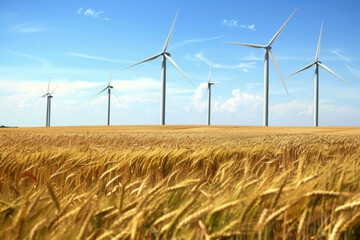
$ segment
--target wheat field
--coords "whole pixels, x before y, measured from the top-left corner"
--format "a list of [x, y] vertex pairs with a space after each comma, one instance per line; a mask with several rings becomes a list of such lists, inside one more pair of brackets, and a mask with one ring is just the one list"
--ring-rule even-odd
[[360, 232], [360, 128], [331, 127], [309, 128], [205, 126], [117, 126], [111, 127], [65, 127], [0, 129], [0, 239], [207, 239], [358, 239]]

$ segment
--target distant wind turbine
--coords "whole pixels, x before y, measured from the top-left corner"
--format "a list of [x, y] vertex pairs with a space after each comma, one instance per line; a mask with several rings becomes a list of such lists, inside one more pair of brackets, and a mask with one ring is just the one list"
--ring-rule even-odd
[[269, 54], [277, 70], [278, 74], [279, 74], [285, 89], [288, 95], [288, 92], [275, 59], [271, 51], [271, 44], [277, 39], [281, 32], [284, 28], [297, 9], [295, 9], [295, 10], [286, 21], [278, 31], [273, 37], [267, 45], [245, 44], [243, 43], [225, 42], [222, 43], [226, 43], [238, 45], [254, 48], [264, 48], [265, 50], [265, 55], [264, 76], [264, 107], [263, 124], [264, 126], [268, 126], [268, 106], [269, 84]]
[[47, 91], [46, 93], [40, 88], [43, 93], [43, 94], [42, 98], [47, 97], [47, 102], [46, 119], [46, 127], [50, 127], [50, 123], [51, 107], [51, 100], [53, 97], [52, 95], [58, 86], [54, 88], [52, 92], [50, 92], [50, 76], [49, 79]]
[[224, 83], [216, 82], [210, 82], [211, 76], [211, 64], [210, 62], [210, 67], [208, 80], [207, 87], [207, 95], [208, 109], [207, 124], [210, 125], [211, 106], [211, 86], [215, 84], [222, 84]]
[[[102, 90], [95, 95], [94, 96], [94, 97], [98, 95], [106, 90], [108, 90], [108, 115], [107, 124], [109, 127], [110, 123], [110, 103], [111, 93], [111, 89], [113, 89], [113, 86], [109, 85], [111, 84], [111, 79], [113, 70], [112, 68], [109, 81], [107, 86]], [[120, 103], [121, 103], [119, 99], [115, 93], [113, 91], [112, 93], [116, 98], [119, 102]]]
[[175, 23], [179, 12], [179, 9], [174, 20], [174, 21], [169, 34], [166, 41], [163, 49], [162, 52], [158, 54], [144, 60], [131, 65], [120, 70], [122, 71], [123, 70], [139, 64], [153, 60], [159, 57], [160, 56], [162, 56], [162, 70], [161, 79], [162, 83], [161, 88], [162, 93], [161, 98], [161, 102], [160, 123], [161, 125], [165, 125], [165, 107], [166, 87], [166, 60], [167, 60], [186, 78], [194, 87], [194, 85], [183, 72], [177, 65], [174, 60], [170, 57], [170, 55], [166, 50], [169, 44], [174, 26]]
[[350, 84], [339, 76], [329, 68], [323, 64], [318, 59], [320, 51], [320, 45], [322, 33], [323, 23], [322, 23], [319, 37], [315, 60], [314, 62], [291, 74], [284, 78], [284, 79], [296, 74], [309, 68], [314, 65], [315, 65], [315, 76], [314, 83], [315, 81], [314, 88], [315, 88], [314, 93], [314, 127], [318, 127], [318, 115], [319, 99], [318, 94], [319, 96], [319, 66], [321, 67], [335, 76], [344, 82], [351, 86], [351, 84]]

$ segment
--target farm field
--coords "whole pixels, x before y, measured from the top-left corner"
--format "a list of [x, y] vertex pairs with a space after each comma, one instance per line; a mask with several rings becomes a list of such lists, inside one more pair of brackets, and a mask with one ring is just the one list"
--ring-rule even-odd
[[65, 127], [0, 129], [0, 239], [358, 239], [360, 231], [360, 128], [346, 127], [303, 127], [189, 126], [122, 126], [96, 127]]

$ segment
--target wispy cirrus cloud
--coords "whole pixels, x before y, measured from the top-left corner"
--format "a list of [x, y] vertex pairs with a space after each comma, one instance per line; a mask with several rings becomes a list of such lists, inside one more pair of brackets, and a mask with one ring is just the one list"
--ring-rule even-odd
[[255, 24], [245, 25], [247, 24], [240, 24], [238, 20], [232, 19], [223, 19], [222, 24], [224, 26], [228, 27], [229, 29], [237, 27], [240, 28], [247, 29], [252, 31], [256, 31]]
[[41, 32], [49, 30], [46, 27], [39, 25], [27, 23], [21, 23], [23, 24], [16, 25], [11, 27], [11, 30], [15, 32], [25, 34]]
[[330, 51], [330, 52], [338, 56], [339, 58], [340, 56], [340, 59], [351, 63], [352, 61], [353, 60], [349, 57], [345, 56], [341, 53], [341, 50], [337, 49], [333, 50]]
[[8, 52], [14, 55], [28, 58], [39, 62], [43, 64], [44, 67], [47, 67], [49, 64], [48, 60], [40, 58], [30, 55], [26, 54], [13, 51], [9, 50]]
[[196, 43], [209, 41], [219, 39], [223, 37], [223, 35], [221, 35], [219, 36], [211, 37], [207, 38], [195, 39], [191, 39], [178, 42], [174, 44], [170, 47], [170, 49], [174, 49], [180, 47], [191, 44]]
[[208, 65], [210, 65], [210, 62], [213, 68], [226, 69], [241, 69], [245, 72], [249, 71], [248, 70], [248, 69], [255, 68], [255, 62], [244, 63], [240, 63], [235, 65], [227, 65], [211, 62], [210, 59], [206, 58], [203, 53], [202, 50], [201, 52], [193, 55], [190, 55], [186, 56], [186, 59], [191, 61], [200, 62], [198, 61], [206, 63]]
[[[105, 14], [105, 11], [96, 11], [90, 8], [86, 9], [86, 10], [82, 7], [81, 7], [77, 10], [77, 14], [83, 16], [87, 16], [96, 18], [101, 17], [99, 16]], [[102, 17], [103, 20], [107, 21], [111, 21], [113, 20], [107, 17]]]
[[76, 57], [89, 59], [102, 61], [113, 62], [113, 63], [116, 62], [129, 63], [134, 62], [129, 60], [124, 60], [114, 59], [102, 57], [89, 55], [75, 52], [69, 52], [66, 54], [72, 56]]
[[356, 78], [360, 79], [360, 70], [357, 70], [353, 68], [347, 64], [345, 64], [346, 67], [354, 76], [355, 74]]

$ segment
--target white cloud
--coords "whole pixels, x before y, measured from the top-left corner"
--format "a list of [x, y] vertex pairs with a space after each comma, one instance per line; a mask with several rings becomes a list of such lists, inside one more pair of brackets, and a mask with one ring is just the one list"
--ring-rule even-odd
[[12, 31], [20, 33], [25, 33], [23, 34], [30, 33], [35, 33], [44, 31], [48, 30], [48, 29], [42, 26], [38, 25], [31, 24], [27, 23], [23, 23], [18, 25], [12, 26]]
[[174, 49], [180, 47], [194, 43], [209, 41], [219, 39], [223, 37], [223, 35], [219, 36], [211, 37], [208, 38], [198, 39], [191, 39], [178, 42], [172, 45], [170, 49]]
[[[134, 103], [156, 102], [160, 101], [159, 100], [155, 98], [143, 97], [139, 97], [131, 95], [127, 95], [119, 96], [117, 94], [118, 99], [112, 95], [111, 98], [111, 102], [114, 102], [116, 108], [125, 109], [131, 109], [135, 107]], [[90, 103], [93, 105], [103, 105], [107, 103], [108, 99], [108, 95], [106, 94], [95, 99]]]
[[261, 85], [260, 83], [246, 83], [245, 86], [247, 87], [246, 92], [248, 92], [252, 90], [254, 88]]
[[255, 56], [254, 53], [251, 52], [249, 56], [243, 57], [242, 56], [241, 60], [250, 61], [264, 61], [264, 57]]
[[[100, 15], [105, 14], [105, 11], [96, 11], [90, 8], [86, 9], [88, 10], [82, 11], [85, 9], [82, 7], [78, 9], [77, 12], [78, 15], [88, 16], [91, 17], [98, 18]], [[108, 17], [103, 17], [103, 20], [107, 21], [111, 21], [113, 20]]]
[[83, 11], [83, 7], [82, 7], [78, 9], [77, 14], [80, 15], [81, 15], [82, 9]]
[[[270, 106], [270, 120], [277, 123], [277, 125], [304, 126], [313, 126], [313, 105], [312, 100], [295, 100], [290, 102], [277, 104]], [[319, 126], [358, 126], [360, 119], [360, 109], [355, 107], [345, 106], [339, 106], [332, 104], [325, 104], [324, 101], [321, 101], [319, 107]]]
[[247, 29], [252, 31], [256, 31], [255, 24], [246, 25], [244, 24], [239, 24], [239, 21], [234, 19], [223, 19], [222, 24], [224, 26], [228, 27], [230, 29], [234, 27], [237, 27]]
[[232, 97], [228, 99], [223, 103], [217, 102], [214, 109], [215, 111], [223, 113], [223, 112], [232, 113], [237, 112], [240, 108], [253, 110], [257, 108], [257, 106], [263, 102], [263, 98], [258, 95], [255, 95], [247, 93], [243, 93], [238, 89], [233, 89], [232, 92], [233, 97]]
[[94, 56], [80, 53], [74, 52], [68, 52], [67, 54], [71, 56], [83, 58], [95, 60], [105, 61], [110, 62], [118, 62], [127, 63], [131, 63], [134, 61], [126, 60], [113, 59], [102, 57]]
[[255, 24], [250, 24], [252, 25], [248, 25], [247, 28], [250, 30], [255, 31], [256, 29], [255, 28]]
[[352, 61], [353, 60], [349, 57], [347, 57], [342, 54], [341, 55], [341, 50], [337, 49], [333, 50], [330, 51], [330, 52], [338, 56], [339, 58], [340, 56], [340, 59], [351, 63]]
[[[33, 95], [28, 93], [26, 94], [16, 94], [5, 97], [5, 100], [8, 104], [15, 103], [15, 104], [18, 109], [22, 109], [26, 107], [31, 107], [33, 103], [34, 105], [35, 100]], [[39, 101], [40, 100], [40, 96], [37, 100]]]
[[155, 80], [151, 78], [136, 78], [138, 79], [130, 80], [113, 80], [111, 84], [115, 87], [116, 91], [122, 92], [137, 91], [149, 91], [157, 89], [160, 89], [161, 85], [160, 81]]
[[192, 107], [196, 110], [201, 113], [205, 110], [206, 106], [206, 102], [207, 94], [206, 89], [207, 91], [207, 82], [202, 82], [204, 83], [200, 83], [200, 84], [191, 97], [191, 106], [186, 106], [185, 109], [186, 111], [190, 111], [191, 107]]
[[[20, 93], [24, 94], [28, 94], [34, 96], [38, 96], [42, 95], [40, 88], [46, 91], [48, 87], [48, 82], [42, 81], [30, 81], [20, 80], [14, 81], [10, 79], [0, 79], [0, 85], [3, 86], [3, 89], [6, 89], [6, 93], [9, 94], [15, 93], [15, 95]], [[81, 90], [93, 88], [101, 85], [104, 83], [97, 82], [77, 81], [71, 82], [63, 80], [54, 79], [51, 83], [50, 87], [50, 91], [54, 90], [57, 85], [56, 94], [63, 95], [71, 93], [75, 93]]]
[[346, 68], [354, 75], [356, 76], [356, 78], [360, 79], [360, 71], [355, 69], [351, 67], [347, 64], [345, 64]]
[[8, 52], [15, 55], [24, 57], [35, 60], [36, 61], [41, 62], [44, 66], [48, 66], [48, 61], [45, 59], [40, 58], [30, 55], [17, 52], [13, 51], [11, 51], [9, 50]]
[[100, 15], [106, 13], [103, 11], [98, 11], [100, 12], [95, 12], [95, 15], [93, 16], [98, 17]]
[[313, 106], [311, 105], [312, 106], [308, 106], [307, 110], [305, 110], [301, 112], [298, 113], [298, 115], [302, 115], [309, 116], [313, 115]]
[[302, 115], [307, 116], [312, 113], [312, 105], [307, 102], [304, 102], [299, 100], [295, 100], [291, 102], [277, 104], [270, 106], [271, 115], [276, 119], [282, 118], [286, 116], [291, 116]]
[[95, 11], [91, 9], [87, 9], [84, 14], [84, 16], [94, 16], [95, 18]]
[[[214, 68], [225, 69], [241, 69], [246, 72], [249, 68], [255, 68], [255, 64], [254, 62], [246, 63], [241, 63], [234, 65], [228, 65], [220, 64], [212, 62], [211, 66]], [[205, 57], [202, 51], [199, 53], [192, 55], [194, 56], [187, 55], [186, 58], [191, 61], [200, 61], [205, 63], [208, 65], [210, 65], [211, 61]]]

